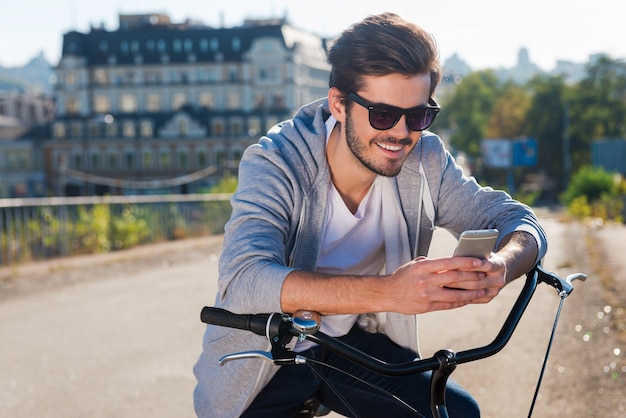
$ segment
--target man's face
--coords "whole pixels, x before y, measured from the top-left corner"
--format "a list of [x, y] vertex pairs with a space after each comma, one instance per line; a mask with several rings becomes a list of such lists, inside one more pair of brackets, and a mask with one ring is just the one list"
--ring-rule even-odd
[[[386, 130], [379, 130], [372, 127], [369, 121], [369, 110], [355, 102], [346, 116], [345, 125], [345, 133], [348, 147], [356, 159], [365, 167], [376, 174], [386, 176], [396, 176], [400, 171], [404, 162], [421, 137], [421, 131], [413, 131], [408, 128], [406, 122], [406, 116], [402, 116], [394, 126]], [[409, 77], [394, 74], [380, 77], [365, 76], [365, 87], [356, 94], [371, 103], [391, 105], [402, 108], [409, 108], [427, 104], [430, 94], [430, 78], [428, 74]]]

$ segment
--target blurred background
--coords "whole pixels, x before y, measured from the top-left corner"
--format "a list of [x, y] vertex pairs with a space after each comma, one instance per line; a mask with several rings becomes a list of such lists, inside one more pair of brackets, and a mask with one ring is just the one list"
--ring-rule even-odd
[[[206, 303], [205, 274], [214, 281], [220, 234], [230, 213], [229, 198], [236, 187], [238, 164], [244, 150], [275, 124], [292, 116], [302, 105], [326, 95], [328, 86], [327, 48], [345, 28], [371, 14], [392, 10], [426, 28], [437, 39], [444, 76], [434, 95], [443, 108], [431, 130], [440, 135], [463, 168], [483, 184], [505, 189], [518, 199], [538, 209], [558, 238], [578, 247], [557, 252], [559, 269], [593, 269], [603, 281], [596, 299], [586, 301], [584, 315], [592, 320], [611, 361], [584, 374], [589, 396], [619, 393], [626, 368], [619, 348], [626, 339], [625, 293], [618, 265], [607, 263], [607, 248], [622, 255], [626, 191], [626, 27], [622, 24], [626, 5], [609, 0], [590, 2], [579, 0], [529, 0], [520, 5], [491, 0], [434, 2], [401, 0], [346, 2], [322, 0], [311, 2], [242, 0], [197, 2], [188, 0], [115, 2], [22, 0], [3, 8], [0, 18], [0, 297], [6, 346], [27, 345], [35, 357], [43, 354], [33, 342], [50, 332], [44, 345], [58, 342], [40, 316], [30, 316], [37, 308], [13, 300], [34, 282], [53, 290], [78, 281], [77, 276], [125, 282], [108, 290], [110, 299], [100, 302], [123, 322], [139, 311], [135, 303], [156, 274], [163, 282], [153, 289], [161, 297], [175, 297], [172, 286], [179, 290], [180, 322], [191, 328], [177, 331], [199, 345], [200, 324], [195, 322], [198, 305]], [[81, 317], [96, 301], [73, 306], [83, 298], [97, 300], [104, 290], [96, 287], [91, 295], [47, 296], [36, 302], [67, 307], [56, 325], [65, 332], [65, 319]], [[33, 383], [23, 386], [19, 377], [0, 382], [8, 397], [0, 399], [12, 414], [29, 402], [45, 410], [48, 404], [32, 400]], [[176, 358], [184, 375], [183, 397], [190, 393], [194, 383], [189, 371], [200, 347], [192, 346], [184, 360]], [[3, 354], [14, 376], [31, 376], [18, 366], [28, 355], [18, 349]], [[195, 283], [173, 282], [170, 277], [193, 277], [185, 266], [192, 265]], [[573, 324], [570, 331], [591, 338], [583, 322]], [[43, 370], [54, 370], [54, 356], [46, 352], [44, 361]], [[120, 355], [130, 374], [134, 370], [126, 352]], [[75, 372], [53, 371], [76, 382]], [[107, 410], [103, 416], [128, 416], [122, 411]], [[626, 416], [621, 403], [610, 416]], [[140, 343], [132, 343], [138, 357], [145, 349]], [[74, 274], [65, 269], [74, 262], [81, 266]], [[153, 247], [166, 243], [184, 243], [182, 247]], [[166, 342], [181, 337], [176, 333], [162, 336]], [[140, 265], [119, 263], [123, 260], [142, 260]], [[38, 338], [22, 332], [24, 328], [34, 330]], [[206, 237], [218, 237], [208, 248]], [[107, 362], [89, 358], [106, 369]], [[571, 356], [575, 373], [577, 350]], [[111, 305], [125, 294], [127, 301]], [[86, 353], [97, 349], [84, 343]], [[126, 328], [130, 340], [136, 331]], [[145, 369], [162, 371], [153, 364]], [[136, 318], [138, 328], [146, 318]], [[125, 281], [128, 272], [138, 275]]]

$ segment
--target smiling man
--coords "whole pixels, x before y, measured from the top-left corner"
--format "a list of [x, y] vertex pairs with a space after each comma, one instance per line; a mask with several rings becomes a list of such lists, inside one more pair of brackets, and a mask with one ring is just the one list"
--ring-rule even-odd
[[[304, 106], [294, 118], [277, 125], [245, 152], [240, 165], [238, 189], [232, 200], [233, 212], [225, 232], [216, 305], [237, 313], [292, 312], [304, 308], [322, 313], [322, 330], [389, 363], [407, 362], [419, 355], [416, 314], [491, 301], [507, 283], [528, 271], [543, 257], [547, 246], [544, 233], [532, 211], [503, 192], [479, 186], [474, 179], [465, 176], [437, 135], [427, 131], [440, 109], [433, 97], [441, 73], [434, 38], [420, 27], [390, 13], [369, 17], [345, 30], [329, 51], [331, 70], [328, 97]], [[321, 379], [306, 366], [275, 366], [256, 360], [243, 360], [218, 367], [217, 358], [231, 352], [270, 349], [268, 341], [245, 331], [209, 326], [205, 334], [203, 352], [194, 369], [198, 382], [194, 395], [197, 415], [210, 417], [293, 417], [305, 401], [316, 393], [329, 408], [344, 414], [350, 414], [330, 384], [364, 417], [415, 416], [402, 406], [361, 383], [326, 368], [318, 368]], [[429, 374], [386, 378], [357, 367], [309, 342], [298, 342], [294, 349], [307, 357], [319, 359], [394, 393], [421, 414], [430, 417]], [[465, 230], [494, 228], [501, 231], [495, 252], [486, 260], [464, 257], [426, 259], [434, 227], [443, 227], [457, 235]], [[479, 417], [479, 409], [472, 397], [451, 380], [447, 388], [448, 409], [453, 417]]]

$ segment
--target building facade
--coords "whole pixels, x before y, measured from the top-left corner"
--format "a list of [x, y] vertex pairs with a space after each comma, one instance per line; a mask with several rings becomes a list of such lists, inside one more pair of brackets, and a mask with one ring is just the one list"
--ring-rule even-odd
[[192, 22], [174, 24], [165, 14], [119, 15], [119, 29], [114, 31], [92, 28], [89, 33], [69, 32], [64, 35], [62, 57], [56, 69], [55, 103], [56, 117], [51, 126], [51, 140], [47, 142], [45, 152], [51, 188], [61, 195], [128, 194], [167, 192], [191, 193], [206, 189], [227, 174], [235, 174], [242, 151], [278, 122], [291, 117], [300, 106], [327, 94], [329, 67], [326, 60], [326, 40], [291, 26], [283, 19], [244, 22], [241, 26], [229, 28], [213, 28]]

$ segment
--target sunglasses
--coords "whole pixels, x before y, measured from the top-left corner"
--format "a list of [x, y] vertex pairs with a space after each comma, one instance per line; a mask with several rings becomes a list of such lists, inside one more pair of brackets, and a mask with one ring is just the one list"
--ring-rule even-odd
[[428, 105], [422, 105], [407, 109], [397, 107], [385, 104], [376, 104], [368, 101], [355, 93], [349, 93], [347, 97], [365, 108], [369, 110], [369, 120], [370, 124], [374, 129], [381, 130], [385, 130], [390, 129], [395, 126], [403, 115], [405, 115], [408, 128], [413, 131], [422, 131], [428, 128], [434, 121], [436, 116], [440, 110], [440, 106], [436, 103], [434, 99], [429, 98]]

